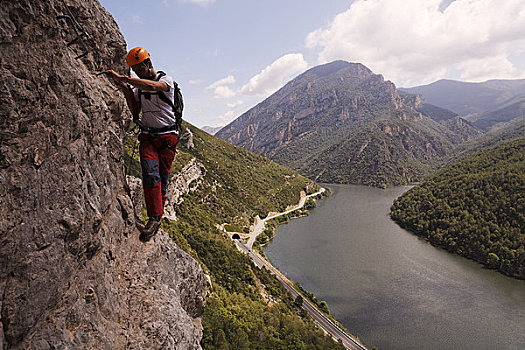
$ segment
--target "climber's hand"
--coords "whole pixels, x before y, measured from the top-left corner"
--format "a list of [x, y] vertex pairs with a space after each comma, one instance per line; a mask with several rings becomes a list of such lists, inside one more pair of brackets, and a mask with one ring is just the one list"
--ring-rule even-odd
[[115, 86], [120, 90], [128, 89], [128, 85], [124, 82], [126, 77], [119, 74], [112, 70], [108, 70], [100, 73], [98, 74], [104, 74], [108, 76], [112, 81]]
[[125, 83], [123, 81], [117, 80], [113, 80], [114, 85], [120, 90], [129, 90], [129, 86]]

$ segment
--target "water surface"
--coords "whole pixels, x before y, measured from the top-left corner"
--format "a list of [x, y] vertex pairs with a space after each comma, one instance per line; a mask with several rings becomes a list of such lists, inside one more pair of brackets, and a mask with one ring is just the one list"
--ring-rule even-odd
[[343, 185], [329, 185], [333, 195], [319, 202], [317, 207], [308, 217], [297, 219], [279, 227], [273, 241], [265, 248], [265, 252], [274, 266], [315, 294], [321, 300], [327, 301], [333, 315], [355, 335], [361, 338], [367, 346], [377, 346], [379, 350], [442, 349], [525, 349], [525, 281], [509, 278], [467, 259], [448, 253], [405, 231], [390, 220], [388, 213], [393, 200], [409, 188], [404, 187], [382, 190], [363, 186]]

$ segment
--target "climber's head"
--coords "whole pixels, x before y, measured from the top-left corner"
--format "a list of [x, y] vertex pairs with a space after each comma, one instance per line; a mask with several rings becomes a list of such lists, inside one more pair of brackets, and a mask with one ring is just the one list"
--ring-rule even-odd
[[151, 62], [149, 53], [145, 49], [141, 47], [136, 47], [129, 51], [126, 58], [128, 66], [132, 68], [139, 78], [146, 79], [150, 79], [154, 77], [153, 67]]
[[144, 48], [140, 47], [135, 47], [129, 51], [126, 58], [128, 66], [131, 67], [146, 60], [150, 58], [149, 54]]

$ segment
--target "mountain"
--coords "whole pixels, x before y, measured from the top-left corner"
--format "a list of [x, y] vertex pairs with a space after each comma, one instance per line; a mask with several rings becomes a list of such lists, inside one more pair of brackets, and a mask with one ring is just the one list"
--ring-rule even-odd
[[523, 230], [525, 224], [525, 137], [468, 156], [430, 176], [420, 185], [413, 188], [396, 200], [391, 209], [391, 217], [403, 227], [427, 239], [432, 243], [453, 252], [475, 260], [508, 275], [525, 279], [525, 234]]
[[304, 175], [321, 182], [356, 183], [384, 186], [407, 183], [418, 180], [430, 171], [433, 158], [447, 154], [458, 144], [470, 136], [460, 135], [416, 110], [422, 101], [415, 96], [409, 97], [400, 95], [393, 84], [361, 64], [340, 61], [330, 63], [312, 68], [291, 81], [278, 91], [219, 131], [216, 135], [229, 142], [268, 157], [281, 164], [292, 167]]
[[525, 121], [521, 118], [517, 118], [509, 122], [501, 124], [500, 127], [495, 128], [477, 138], [465, 142], [454, 149], [452, 153], [444, 157], [440, 163], [444, 166], [459, 160], [469, 155], [486, 149], [491, 148], [503, 143], [524, 137], [525, 137]]
[[209, 126], [205, 126], [201, 128], [204, 131], [210, 134], [210, 135], [214, 135], [224, 126], [213, 127]]
[[408, 94], [402, 91], [400, 94], [407, 105], [413, 105], [417, 111], [426, 116], [439, 123], [452, 131], [461, 138], [461, 142], [469, 141], [480, 137], [483, 133], [480, 129], [472, 124], [472, 123], [461, 117], [456, 113], [444, 108], [439, 107], [422, 101], [418, 95]]
[[412, 94], [417, 94], [421, 96], [425, 102], [450, 110], [462, 116], [464, 116], [475, 113], [480, 113], [496, 109], [499, 106], [515, 96], [525, 93], [525, 79], [513, 80], [491, 80], [479, 83], [464, 82], [452, 80], [442, 79], [427, 85], [399, 89], [400, 91]]
[[[0, 37], [2, 42], [0, 112], [0, 349], [138, 349], [171, 348], [200, 349], [206, 280], [200, 264], [174, 244], [164, 231], [146, 245], [140, 242], [134, 224], [133, 205], [124, 174], [123, 157], [123, 141], [129, 118], [124, 100], [105, 77], [95, 74], [108, 67], [125, 75], [129, 70], [125, 63], [126, 44], [114, 20], [96, 0], [67, 1], [68, 7], [60, 0], [36, 1], [23, 0], [3, 3], [0, 7]], [[83, 46], [82, 39], [66, 46], [75, 36], [70, 20], [56, 19], [57, 15], [67, 15], [72, 12], [90, 36]], [[88, 54], [76, 59], [86, 48]]]
[[500, 127], [505, 123], [515, 120], [524, 124], [525, 124], [525, 94], [521, 94], [511, 98], [495, 108], [491, 110], [469, 116], [469, 119], [473, 125], [485, 131], [488, 131], [496, 127]]

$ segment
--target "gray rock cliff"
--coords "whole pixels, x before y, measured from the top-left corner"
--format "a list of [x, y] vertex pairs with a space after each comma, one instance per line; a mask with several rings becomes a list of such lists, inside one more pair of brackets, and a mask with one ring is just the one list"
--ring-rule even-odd
[[0, 8], [0, 127], [0, 349], [200, 349], [201, 328], [200, 319], [204, 308], [205, 278], [198, 263], [176, 246], [163, 231], [147, 244], [140, 243], [133, 221], [133, 205], [124, 174], [122, 142], [129, 118], [122, 96], [113, 90], [104, 76], [95, 76], [98, 71], [110, 68], [125, 74], [126, 44], [113, 19], [96, 0], [66, 1], [72, 13], [90, 36], [85, 41], [88, 55], [75, 59], [85, 50], [80, 40], [66, 46], [76, 35], [67, 19], [56, 18], [67, 13], [63, 0], [17, 1], [2, 1]]

